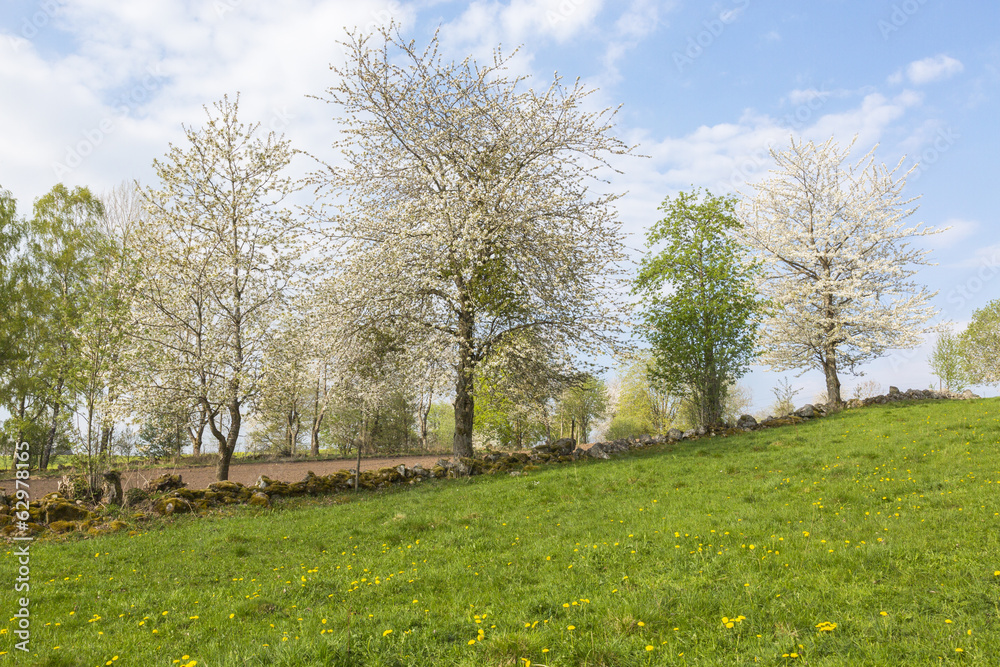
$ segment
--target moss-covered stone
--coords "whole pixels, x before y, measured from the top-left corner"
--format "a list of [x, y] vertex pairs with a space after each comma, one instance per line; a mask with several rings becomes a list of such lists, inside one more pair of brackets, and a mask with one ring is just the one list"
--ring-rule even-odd
[[72, 521], [55, 521], [48, 525], [49, 530], [55, 533], [60, 534], [70, 532], [77, 530], [77, 523]]
[[44, 506], [44, 522], [49, 524], [59, 521], [74, 521], [85, 520], [94, 514], [82, 506], [81, 506], [59, 497], [46, 502]]
[[157, 500], [154, 506], [154, 510], [159, 514], [165, 516], [190, 512], [192, 508], [192, 504], [187, 500], [183, 498], [170, 496], [166, 496]]
[[209, 485], [208, 489], [213, 492], [222, 493], [238, 494], [243, 490], [247, 488], [242, 484], [226, 480], [227, 481], [221, 481], [215, 482]]
[[150, 495], [146, 490], [135, 487], [126, 490], [124, 494], [125, 504], [128, 507], [133, 507], [141, 504], [149, 499]]
[[146, 489], [152, 492], [167, 491], [183, 488], [188, 485], [182, 481], [182, 476], [178, 474], [164, 474], [159, 477], [149, 481], [146, 484]]

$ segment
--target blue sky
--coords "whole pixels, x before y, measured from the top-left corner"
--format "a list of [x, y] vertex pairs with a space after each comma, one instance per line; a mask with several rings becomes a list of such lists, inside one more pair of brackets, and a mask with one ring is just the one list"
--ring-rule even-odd
[[[493, 46], [522, 47], [512, 66], [545, 84], [555, 72], [598, 88], [595, 104], [621, 106], [618, 133], [649, 158], [628, 158], [612, 186], [628, 193], [618, 207], [633, 248], [642, 248], [642, 232], [656, 217], [661, 199], [694, 185], [720, 192], [749, 191], [744, 185], [767, 175], [769, 146], [784, 148], [790, 136], [847, 143], [856, 135], [858, 157], [878, 142], [878, 160], [917, 167], [906, 190], [922, 199], [914, 221], [952, 229], [925, 240], [938, 266], [923, 268], [917, 277], [936, 291], [942, 318], [962, 327], [975, 309], [1000, 296], [1000, 230], [995, 185], [1000, 137], [1000, 3], [926, 0], [725, 1], [718, 3], [641, 0], [510, 0], [503, 2], [393, 2], [358, 0], [175, 0], [157, 3], [124, 3], [119, 0], [5, 0], [0, 11], [0, 186], [13, 191], [23, 213], [58, 181], [103, 191], [125, 180], [151, 181], [151, 163], [180, 138], [181, 124], [201, 125], [202, 106], [239, 91], [243, 118], [286, 133], [296, 146], [324, 156], [337, 132], [328, 107], [310, 98], [333, 83], [328, 65], [343, 58], [337, 43], [346, 25], [369, 29], [393, 17], [419, 43], [439, 27], [448, 56], [488, 58]], [[887, 386], [926, 387], [933, 380], [926, 363], [931, 342], [869, 364], [866, 377]], [[772, 374], [758, 368], [746, 378], [758, 409], [771, 402], [770, 388], [785, 375], [802, 391], [796, 402], [809, 401], [823, 386], [820, 372]], [[847, 396], [858, 379], [842, 377]]]

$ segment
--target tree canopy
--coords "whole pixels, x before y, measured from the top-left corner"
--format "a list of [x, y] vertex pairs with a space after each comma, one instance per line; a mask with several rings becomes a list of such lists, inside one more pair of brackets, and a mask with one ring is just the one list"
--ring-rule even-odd
[[745, 238], [764, 264], [758, 287], [770, 305], [761, 330], [762, 360], [774, 370], [818, 368], [825, 373], [828, 401], [841, 404], [840, 371], [854, 372], [859, 365], [882, 355], [889, 349], [915, 347], [932, 327], [929, 323], [936, 311], [928, 302], [933, 294], [912, 279], [918, 266], [928, 264], [928, 251], [910, 244], [912, 239], [936, 232], [919, 224], [907, 226], [905, 222], [915, 211], [914, 198], [904, 198], [905, 175], [897, 175], [902, 160], [893, 170], [875, 162], [874, 148], [855, 163], [846, 165], [853, 143], [843, 150], [831, 139], [822, 144], [793, 139], [788, 150], [770, 150], [776, 165], [771, 177], [753, 186], [754, 194], [741, 210]]
[[613, 346], [617, 304], [612, 290], [623, 258], [622, 235], [612, 204], [620, 195], [591, 192], [599, 169], [610, 169], [609, 157], [630, 152], [612, 133], [615, 111], [584, 111], [588, 90], [578, 83], [567, 88], [557, 76], [541, 93], [527, 87], [525, 79], [505, 74], [509, 58], [497, 51], [492, 63], [446, 62], [439, 53], [437, 35], [422, 52], [390, 26], [374, 36], [349, 35], [347, 65], [334, 69], [339, 81], [321, 99], [337, 106], [345, 135], [335, 144], [342, 161], [325, 165], [310, 178], [321, 199], [313, 211], [335, 240], [336, 269], [343, 282], [342, 302], [356, 317], [377, 325], [433, 330], [436, 342], [449, 348], [455, 359], [455, 456], [471, 456], [476, 368], [501, 346], [514, 358], [518, 333], [531, 330], [532, 338], [553, 349], [606, 350]]
[[643, 259], [633, 286], [633, 294], [640, 295], [644, 335], [652, 346], [651, 381], [662, 383], [669, 393], [687, 395], [694, 408], [693, 415], [698, 425], [714, 426], [722, 422], [727, 388], [745, 373], [754, 356], [758, 307], [753, 279], [754, 266], [747, 263], [736, 235], [740, 227], [735, 215], [736, 197], [695, 192], [680, 192], [675, 198], [666, 198], [660, 208], [666, 215], [647, 230], [646, 246], [650, 251]]

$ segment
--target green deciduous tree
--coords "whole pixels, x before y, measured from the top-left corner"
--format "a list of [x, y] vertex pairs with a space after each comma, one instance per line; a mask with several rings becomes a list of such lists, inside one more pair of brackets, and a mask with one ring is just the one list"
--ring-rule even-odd
[[967, 372], [966, 379], [971, 384], [1000, 385], [1000, 298], [975, 311], [969, 324], [959, 337], [959, 345]]
[[939, 333], [928, 361], [932, 371], [939, 379], [943, 389], [950, 391], [961, 391], [967, 385], [967, 369], [960, 342], [960, 336], [955, 335], [949, 328]]
[[695, 191], [666, 198], [659, 209], [667, 215], [647, 231], [646, 246], [652, 251], [643, 259], [632, 293], [640, 296], [644, 333], [652, 347], [653, 362], [649, 376], [673, 394], [688, 394], [697, 424], [709, 426], [723, 422], [726, 388], [745, 372], [754, 355], [758, 307], [753, 281], [753, 267], [744, 261], [744, 254], [735, 236], [740, 227], [735, 215], [736, 198]]
[[670, 393], [661, 384], [650, 382], [650, 375], [654, 361], [651, 352], [647, 350], [641, 353], [618, 371], [618, 376], [608, 385], [609, 403], [612, 416], [605, 433], [605, 438], [612, 439], [631, 436], [663, 434], [672, 427], [683, 425], [679, 423], [679, 414], [683, 401], [683, 395]]
[[601, 420], [606, 416], [609, 406], [607, 387], [603, 380], [587, 374], [562, 392], [557, 408], [556, 419], [559, 424], [560, 435], [569, 437], [571, 433], [582, 443], [589, 442], [593, 425]]
[[91, 303], [95, 297], [100, 298], [92, 278], [107, 254], [106, 239], [99, 229], [104, 210], [101, 201], [86, 188], [70, 189], [60, 183], [34, 203], [34, 214], [29, 225], [30, 261], [34, 267], [35, 294], [33, 315], [36, 319], [40, 357], [38, 376], [42, 383], [42, 400], [47, 406], [48, 430], [39, 459], [39, 468], [46, 469], [62, 420], [75, 409], [77, 399], [88, 383], [84, 329], [100, 326], [93, 318]]

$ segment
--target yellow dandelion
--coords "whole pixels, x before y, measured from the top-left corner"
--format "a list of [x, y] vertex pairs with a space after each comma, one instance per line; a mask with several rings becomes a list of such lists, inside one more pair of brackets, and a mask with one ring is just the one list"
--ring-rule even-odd
[[392, 633], [393, 631], [392, 629], [388, 629], [383, 632], [383, 637], [385, 637]]

